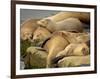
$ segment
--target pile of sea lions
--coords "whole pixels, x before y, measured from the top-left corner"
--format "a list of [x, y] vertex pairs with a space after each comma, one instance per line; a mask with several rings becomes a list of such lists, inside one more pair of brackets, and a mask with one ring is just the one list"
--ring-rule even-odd
[[72, 67], [89, 66], [90, 64], [90, 33], [86, 31], [85, 27], [86, 28], [90, 29], [90, 14], [86, 12], [60, 12], [56, 14], [55, 15], [36, 20], [37, 19], [29, 19], [25, 21], [21, 24], [20, 37], [22, 41], [26, 41], [26, 40], [31, 43], [25, 50], [25, 54], [23, 57], [25, 65], [25, 68], [51, 68], [68, 67]]

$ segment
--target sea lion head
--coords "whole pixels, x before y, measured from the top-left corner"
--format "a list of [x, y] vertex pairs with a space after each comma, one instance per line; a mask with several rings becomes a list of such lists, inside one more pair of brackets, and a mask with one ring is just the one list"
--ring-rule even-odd
[[24, 31], [21, 31], [21, 39], [24, 40], [30, 40], [33, 36], [32, 30], [31, 32], [29, 29], [24, 29]]
[[41, 26], [46, 27], [48, 24], [50, 20], [48, 19], [43, 19], [38, 21], [37, 20], [37, 24], [39, 24]]
[[41, 27], [38, 27], [33, 34], [32, 42], [34, 43], [41, 44], [49, 37], [50, 37], [51, 33], [45, 28]]

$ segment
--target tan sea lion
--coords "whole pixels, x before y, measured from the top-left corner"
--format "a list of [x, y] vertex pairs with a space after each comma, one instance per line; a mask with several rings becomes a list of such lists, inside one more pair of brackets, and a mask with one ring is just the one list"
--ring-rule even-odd
[[31, 42], [37, 44], [35, 45], [41, 46], [45, 40], [49, 38], [51, 35], [51, 34], [46, 28], [42, 27], [38, 27], [34, 32], [33, 34], [33, 38], [32, 38]]
[[46, 43], [43, 47], [48, 53], [47, 62], [47, 68], [52, 67], [54, 67], [52, 61], [52, 59], [54, 59], [58, 52], [62, 51], [69, 43], [68, 42], [65, 38], [64, 40], [64, 37], [60, 35], [53, 35]]
[[46, 28], [51, 32], [64, 30], [67, 31], [81, 32], [83, 32], [84, 28], [83, 30], [83, 26], [81, 22], [79, 22], [81, 21], [76, 18], [68, 18], [59, 22], [55, 22], [49, 19], [46, 19], [46, 21], [47, 23], [43, 25], [42, 26]]
[[38, 23], [37, 25], [37, 20], [33, 19], [27, 19], [29, 20], [25, 20], [21, 25], [20, 30], [20, 36], [22, 40], [30, 40], [33, 35], [32, 35], [34, 31], [35, 31], [37, 27], [39, 27]]
[[81, 33], [77, 33], [64, 31], [58, 31], [53, 33], [54, 35], [54, 33], [58, 34], [62, 34], [63, 37], [70, 43], [82, 43], [86, 42], [90, 40], [90, 34], [86, 32]]
[[82, 56], [87, 55], [91, 52], [89, 52], [89, 47], [84, 43], [72, 43], [70, 44], [62, 51], [57, 54], [56, 57], [59, 57], [57, 58], [64, 56], [62, 57], [73, 56]]
[[89, 23], [90, 19], [90, 13], [86, 12], [60, 12], [56, 14], [55, 15], [44, 18], [39, 21], [38, 20], [38, 24], [39, 24], [43, 26], [48, 24], [47, 19], [48, 19], [54, 22], [58, 22], [68, 18], [77, 18], [81, 21], [87, 23]]
[[85, 55], [87, 56], [74, 56], [64, 57], [63, 59], [59, 60], [57, 65], [59, 66], [57, 67], [77, 67], [86, 66], [90, 66], [90, 55]]

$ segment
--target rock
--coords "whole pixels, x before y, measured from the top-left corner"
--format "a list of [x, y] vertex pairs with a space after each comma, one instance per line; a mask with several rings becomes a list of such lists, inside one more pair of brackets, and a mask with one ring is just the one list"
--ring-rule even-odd
[[27, 49], [27, 53], [25, 59], [24, 57], [25, 68], [45, 68], [46, 67], [46, 63], [47, 53], [43, 48], [37, 47], [30, 47]]

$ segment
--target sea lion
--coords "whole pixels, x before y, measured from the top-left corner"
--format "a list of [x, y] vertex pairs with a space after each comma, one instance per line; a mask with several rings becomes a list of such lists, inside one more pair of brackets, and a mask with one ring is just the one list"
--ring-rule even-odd
[[33, 36], [33, 37], [31, 41], [33, 43], [37, 43], [37, 45], [41, 46], [43, 42], [51, 36], [51, 34], [46, 28], [42, 27], [39, 27], [34, 31]]
[[41, 26], [46, 25], [47, 25], [48, 21], [47, 23], [47, 19], [48, 19], [54, 22], [58, 22], [68, 18], [77, 18], [81, 21], [85, 23], [89, 23], [90, 19], [90, 13], [86, 12], [60, 12], [56, 14], [55, 15], [44, 18], [39, 21], [38, 20], [38, 24], [43, 25]]
[[79, 22], [81, 21], [76, 18], [68, 18], [59, 22], [55, 22], [49, 19], [46, 19], [46, 21], [47, 23], [43, 25], [40, 25], [46, 28], [51, 32], [64, 30], [67, 31], [81, 32], [83, 32], [84, 28], [83, 30], [83, 26], [81, 22]]
[[57, 58], [64, 56], [62, 57], [73, 56], [82, 56], [87, 55], [91, 52], [89, 52], [89, 47], [84, 43], [72, 43], [70, 44], [62, 51], [57, 54], [56, 57], [59, 57]]
[[90, 55], [85, 55], [87, 56], [74, 56], [64, 57], [63, 59], [59, 60], [57, 66], [60, 67], [79, 67], [86, 66], [90, 66]]
[[58, 52], [62, 51], [69, 43], [66, 39], [63, 39], [65, 38], [61, 35], [57, 34], [56, 36], [56, 34], [54, 35], [47, 41], [43, 47], [48, 53], [47, 62], [47, 66], [45, 67], [50, 68], [54, 67], [52, 61], [52, 59], [54, 59]]
[[80, 33], [71, 32], [63, 31], [58, 31], [53, 33], [54, 34], [62, 34], [63, 37], [70, 43], [84, 43], [88, 41], [89, 43], [90, 38], [90, 34], [86, 32]]
[[29, 40], [34, 36], [32, 35], [34, 31], [35, 31], [37, 27], [39, 27], [38, 23], [37, 25], [37, 20], [33, 19], [27, 19], [29, 20], [25, 20], [21, 25], [20, 30], [20, 36], [21, 40]]

